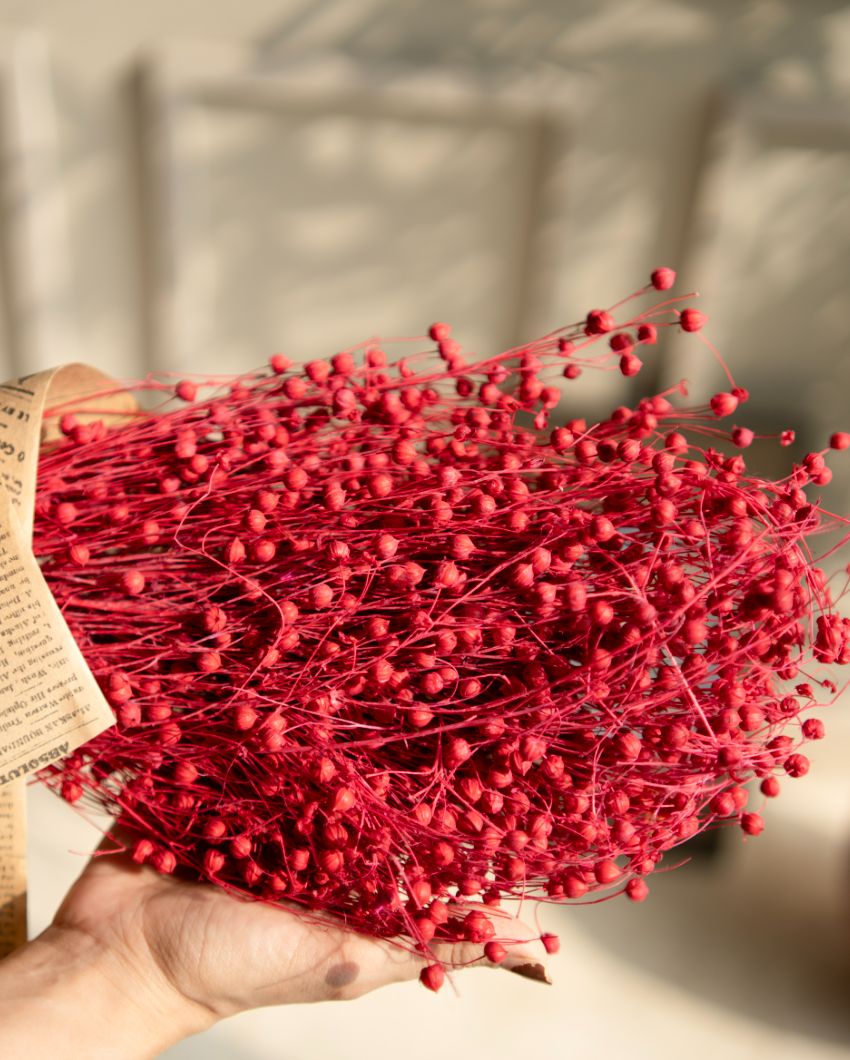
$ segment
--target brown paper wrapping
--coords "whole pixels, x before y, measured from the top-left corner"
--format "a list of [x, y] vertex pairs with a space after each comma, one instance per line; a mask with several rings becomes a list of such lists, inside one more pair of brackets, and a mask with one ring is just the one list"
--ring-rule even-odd
[[[112, 385], [106, 376], [87, 366], [75, 364], [0, 384], [0, 958], [26, 941], [26, 843], [25, 780], [37, 770], [61, 759], [114, 723], [113, 715], [60, 613], [32, 552], [31, 542], [39, 445], [55, 433], [55, 427], [41, 424], [45, 406], [70, 405]], [[98, 401], [98, 408], [110, 409], [112, 417], [135, 408], [131, 395], [111, 394]]]

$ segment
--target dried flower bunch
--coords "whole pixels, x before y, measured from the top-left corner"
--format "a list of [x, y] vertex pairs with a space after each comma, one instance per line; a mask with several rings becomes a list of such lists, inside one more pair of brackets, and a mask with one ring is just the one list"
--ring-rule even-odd
[[[779, 482], [750, 475], [742, 455], [718, 451], [723, 440], [745, 450], [755, 436], [747, 427], [720, 428], [748, 397], [733, 381], [704, 408], [673, 407], [674, 390], [615, 410], [602, 422], [548, 423], [563, 394], [557, 376], [574, 379], [590, 365], [635, 375], [662, 327], [700, 333], [705, 317], [674, 297], [637, 312], [634, 298], [672, 285], [672, 269], [658, 269], [647, 286], [617, 306], [530, 344], [470, 363], [443, 323], [393, 361], [374, 343], [298, 367], [275, 355], [268, 370], [229, 381], [146, 381], [139, 387], [177, 397], [113, 430], [63, 414], [64, 441], [43, 451], [39, 475], [34, 547], [63, 614], [116, 713], [117, 723], [45, 777], [72, 803], [84, 795], [113, 812], [136, 838], [132, 856], [166, 873], [178, 870], [273, 902], [285, 899], [338, 915], [359, 932], [404, 938], [426, 952], [432, 938], [483, 941], [493, 962], [506, 953], [483, 909], [511, 894], [573, 900], [600, 890], [642, 900], [663, 854], [703, 829], [730, 823], [755, 836], [764, 825], [743, 784], [759, 777], [764, 797], [779, 793], [779, 776], [801, 777], [809, 768], [800, 743], [823, 736], [822, 723], [801, 714], [837, 691], [822, 665], [850, 662], [850, 622], [833, 611], [832, 592], [805, 539], [834, 523], [804, 489], [830, 480], [823, 453], [812, 453]], [[422, 977], [438, 987], [443, 970], [434, 963]], [[848, 448], [850, 435], [835, 434], [832, 448]]]

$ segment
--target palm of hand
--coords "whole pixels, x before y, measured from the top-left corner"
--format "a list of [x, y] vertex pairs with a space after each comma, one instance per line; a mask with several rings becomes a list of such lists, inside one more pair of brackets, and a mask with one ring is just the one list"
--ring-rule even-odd
[[[148, 990], [152, 977], [215, 1020], [252, 1007], [356, 997], [383, 985], [417, 977], [424, 963], [423, 958], [391, 942], [358, 935], [333, 921], [319, 922], [290, 909], [235, 897], [216, 887], [179, 880], [139, 866], [123, 855], [93, 857], [56, 914], [55, 925], [85, 933], [115, 955], [129, 983]], [[541, 967], [546, 955], [533, 929], [497, 911], [499, 937], [518, 940], [506, 965], [515, 969]], [[451, 966], [482, 961], [482, 947], [467, 943], [433, 947], [435, 956]]]
[[221, 1017], [249, 1007], [357, 996], [385, 983], [416, 977], [423, 962], [395, 945], [355, 934], [333, 923], [316, 923], [286, 908], [236, 898], [216, 887], [182, 881], [139, 866], [124, 856], [93, 857], [59, 909], [55, 921], [58, 926], [83, 931], [123, 958], [130, 974], [158, 972], [179, 994]]

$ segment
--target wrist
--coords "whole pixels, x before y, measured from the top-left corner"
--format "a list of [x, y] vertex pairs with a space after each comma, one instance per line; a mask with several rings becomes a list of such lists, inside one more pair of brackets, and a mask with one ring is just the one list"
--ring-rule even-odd
[[117, 1056], [131, 1060], [153, 1057], [174, 1043], [215, 1023], [214, 1015], [182, 996], [155, 966], [149, 954], [131, 954], [77, 928], [53, 925], [37, 938], [0, 963], [0, 1027], [10, 1047], [7, 1055], [27, 1055], [29, 1060], [75, 1058], [84, 1055], [89, 1060], [113, 1060]]

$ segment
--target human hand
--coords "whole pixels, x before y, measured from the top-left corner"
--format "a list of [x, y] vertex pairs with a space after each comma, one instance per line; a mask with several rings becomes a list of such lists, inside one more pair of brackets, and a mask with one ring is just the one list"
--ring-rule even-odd
[[[234, 897], [219, 888], [164, 876], [119, 854], [92, 858], [58, 910], [52, 926], [36, 940], [0, 965], [0, 1028], [17, 992], [19, 1012], [11, 1028], [37, 1025], [41, 1029], [37, 1040], [54, 1060], [64, 1057], [150, 1057], [177, 1041], [237, 1012], [261, 1006], [355, 998], [383, 985], [417, 978], [426, 960], [399, 945], [355, 934], [329, 918], [319, 921], [288, 908]], [[489, 911], [501, 940], [513, 940], [501, 967], [546, 982], [546, 952], [535, 930], [495, 908]], [[460, 943], [433, 946], [434, 958], [450, 966], [487, 965], [480, 944]], [[44, 1030], [44, 1002], [67, 1023], [59, 1038], [51, 1042]], [[42, 1056], [28, 1039], [21, 1037], [30, 1057]]]

